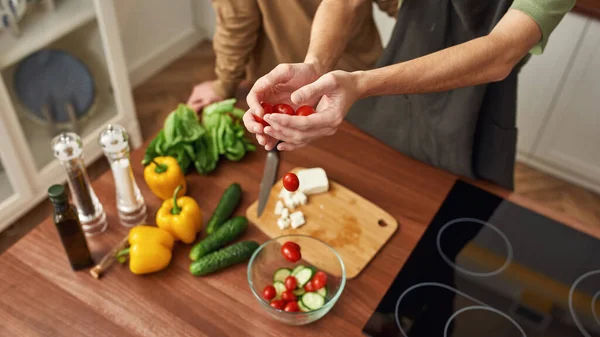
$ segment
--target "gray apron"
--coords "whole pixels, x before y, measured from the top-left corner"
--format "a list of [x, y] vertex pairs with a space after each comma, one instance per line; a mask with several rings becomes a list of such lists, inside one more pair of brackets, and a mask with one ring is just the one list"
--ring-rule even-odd
[[[516, 67], [504, 81], [443, 92], [413, 95], [396, 95], [372, 97], [358, 101], [350, 110], [346, 119], [361, 129], [408, 156], [459, 175], [489, 180], [505, 188], [513, 189], [513, 177], [517, 132], [515, 127], [516, 109], [517, 74], [520, 67]], [[378, 62], [377, 68], [413, 59], [488, 34], [510, 7], [512, 0], [405, 0], [397, 16], [397, 21], [390, 42]]]

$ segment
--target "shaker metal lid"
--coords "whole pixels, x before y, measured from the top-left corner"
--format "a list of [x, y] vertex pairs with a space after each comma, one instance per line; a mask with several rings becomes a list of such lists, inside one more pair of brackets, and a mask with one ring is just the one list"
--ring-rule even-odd
[[70, 132], [64, 132], [56, 136], [52, 141], [52, 146], [53, 152], [55, 157], [61, 161], [70, 160], [81, 156], [83, 150], [83, 146], [81, 138], [77, 134]]
[[122, 126], [115, 124], [109, 124], [106, 128], [101, 131], [98, 139], [99, 143], [102, 148], [104, 152], [110, 153], [117, 152], [121, 151], [125, 149], [129, 146], [128, 141], [128, 135], [126, 131]]

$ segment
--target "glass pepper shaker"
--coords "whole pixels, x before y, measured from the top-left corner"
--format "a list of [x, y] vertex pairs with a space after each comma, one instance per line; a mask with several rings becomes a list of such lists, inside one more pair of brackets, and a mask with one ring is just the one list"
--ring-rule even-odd
[[70, 132], [63, 132], [54, 138], [51, 142], [54, 155], [61, 163], [67, 174], [67, 179], [74, 203], [77, 209], [78, 217], [86, 236], [91, 236], [96, 235], [105, 231], [107, 227], [106, 215], [103, 208], [96, 195], [90, 183], [83, 159], [83, 147], [81, 139], [77, 134]]
[[130, 156], [130, 149], [128, 141], [128, 135], [126, 131], [122, 126], [109, 124], [99, 135], [99, 143], [111, 167], [115, 182], [117, 202], [117, 209], [122, 226], [130, 227], [144, 223], [147, 217], [147, 210], [144, 199], [140, 192], [135, 180], [131, 167]]

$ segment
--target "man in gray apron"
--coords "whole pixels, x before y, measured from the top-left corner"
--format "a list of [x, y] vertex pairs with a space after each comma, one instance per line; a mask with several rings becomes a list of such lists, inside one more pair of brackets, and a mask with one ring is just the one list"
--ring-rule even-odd
[[[517, 74], [530, 53], [540, 53], [551, 32], [574, 4], [572, 0], [405, 0], [397, 14], [397, 21], [389, 44], [374, 70], [350, 73], [339, 71], [330, 72], [346, 42], [345, 36], [352, 25], [353, 9], [361, 0], [346, 1], [324, 0], [318, 10], [313, 23], [310, 46], [304, 63], [281, 65], [255, 83], [247, 99], [250, 108], [244, 117], [246, 127], [257, 135], [258, 142], [270, 151], [280, 139], [279, 150], [294, 150], [317, 138], [334, 133], [344, 117], [361, 129], [411, 157], [463, 176], [486, 179], [512, 190], [517, 131], [515, 127], [516, 111]], [[270, 103], [289, 103], [296, 108], [302, 105], [316, 106], [316, 113], [308, 117], [273, 114], [265, 116], [261, 106], [262, 101]], [[271, 126], [264, 127], [255, 121], [253, 114], [264, 118]]]

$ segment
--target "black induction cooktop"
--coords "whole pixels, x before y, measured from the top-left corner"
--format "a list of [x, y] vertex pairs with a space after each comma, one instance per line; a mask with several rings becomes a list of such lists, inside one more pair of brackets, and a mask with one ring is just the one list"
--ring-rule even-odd
[[547, 337], [600, 337], [600, 240], [507, 201], [462, 181], [457, 181], [414, 250], [363, 329], [366, 336], [405, 337], [506, 337], [510, 336]]

